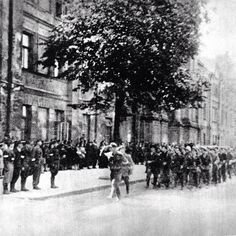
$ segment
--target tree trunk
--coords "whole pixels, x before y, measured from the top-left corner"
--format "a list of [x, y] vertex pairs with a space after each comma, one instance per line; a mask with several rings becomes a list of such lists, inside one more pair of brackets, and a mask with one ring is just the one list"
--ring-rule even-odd
[[137, 108], [136, 104], [133, 104], [132, 107], [132, 143], [135, 144], [137, 143]]
[[122, 112], [122, 108], [124, 100], [120, 96], [116, 96], [115, 107], [115, 113], [114, 130], [113, 139], [116, 143], [120, 143], [121, 142], [120, 133], [120, 124]]

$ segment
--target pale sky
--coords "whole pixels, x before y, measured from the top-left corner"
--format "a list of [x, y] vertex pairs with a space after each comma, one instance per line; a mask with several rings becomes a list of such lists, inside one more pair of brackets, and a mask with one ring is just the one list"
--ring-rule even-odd
[[236, 62], [236, 0], [207, 0], [209, 1], [207, 5], [208, 13], [210, 20], [209, 24], [203, 24], [201, 28], [202, 35], [201, 38], [200, 56], [209, 60], [215, 59], [217, 55], [222, 55], [228, 52], [230, 57]]

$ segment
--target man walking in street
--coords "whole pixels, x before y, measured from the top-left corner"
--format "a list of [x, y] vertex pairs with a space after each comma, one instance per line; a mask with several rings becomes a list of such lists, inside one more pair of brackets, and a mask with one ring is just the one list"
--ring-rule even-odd
[[116, 194], [116, 201], [119, 201], [120, 199], [120, 190], [119, 185], [121, 181], [122, 173], [122, 168], [124, 164], [128, 164], [129, 163], [121, 152], [117, 150], [117, 145], [116, 143], [112, 143], [110, 144], [112, 155], [109, 160], [109, 164], [111, 172], [111, 176], [110, 174], [111, 180], [111, 191], [109, 196], [108, 197], [108, 198], [112, 198], [114, 193]]
[[40, 189], [38, 186], [40, 179], [41, 171], [43, 156], [43, 152], [41, 148], [42, 144], [42, 141], [40, 140], [38, 140], [35, 147], [33, 148], [32, 153], [33, 171], [33, 189], [37, 190], [41, 190]]
[[159, 175], [159, 170], [160, 164], [157, 168], [157, 163], [159, 164], [159, 156], [157, 156], [156, 150], [155, 146], [152, 146], [149, 153], [148, 154], [146, 158], [146, 186], [148, 189], [150, 182], [151, 177], [153, 174], [153, 188], [155, 188], [157, 183], [158, 173]]
[[14, 168], [14, 164], [13, 164], [15, 157], [15, 155], [13, 151], [13, 144], [10, 140], [6, 140], [8, 141], [5, 141], [5, 144], [3, 148], [4, 167], [4, 171], [3, 186], [3, 194], [9, 194], [8, 187], [12, 180]]

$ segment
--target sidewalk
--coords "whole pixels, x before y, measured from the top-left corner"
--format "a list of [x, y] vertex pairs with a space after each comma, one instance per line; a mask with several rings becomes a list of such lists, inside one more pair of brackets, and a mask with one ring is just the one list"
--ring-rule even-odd
[[[109, 169], [85, 169], [81, 170], [72, 170], [60, 171], [56, 177], [56, 185], [60, 188], [56, 189], [50, 189], [50, 172], [46, 172], [41, 175], [40, 180], [39, 186], [42, 190], [32, 190], [32, 176], [28, 176], [26, 187], [31, 191], [25, 192], [13, 193], [9, 195], [6, 195], [6, 197], [20, 198], [24, 199], [37, 200], [45, 200], [51, 198], [63, 197], [78, 194], [88, 193], [89, 192], [96, 191], [110, 187], [110, 178], [109, 180], [110, 173]], [[134, 168], [133, 174], [130, 178], [130, 183], [141, 182], [145, 180], [145, 166], [137, 165]], [[20, 177], [15, 187], [19, 190], [20, 188]], [[2, 194], [2, 179], [0, 182], [0, 194]]]

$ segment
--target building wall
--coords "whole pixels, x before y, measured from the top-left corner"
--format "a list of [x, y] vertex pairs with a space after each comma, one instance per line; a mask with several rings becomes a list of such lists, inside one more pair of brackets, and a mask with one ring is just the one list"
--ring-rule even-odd
[[[42, 44], [49, 36], [51, 29], [61, 20], [55, 16], [56, 10], [55, 6], [56, 0], [47, 1], [27, 0], [13, 1], [14, 5], [13, 18], [14, 18], [13, 27], [13, 53], [12, 57], [13, 63], [12, 69], [13, 73], [13, 86], [18, 89], [13, 89], [11, 99], [12, 103], [11, 120], [11, 136], [15, 139], [26, 138], [23, 131], [26, 122], [30, 129], [30, 139], [35, 140], [41, 138], [45, 140], [49, 140], [53, 138], [70, 139], [79, 140], [82, 136], [87, 140], [92, 140], [96, 139], [99, 142], [104, 139], [109, 141], [111, 140], [113, 113], [105, 114], [96, 114], [92, 111], [76, 109], [72, 109], [69, 105], [78, 103], [78, 98], [82, 101], [87, 100], [87, 95], [83, 95], [71, 92], [75, 84], [58, 79], [53, 76], [53, 69], [50, 70], [50, 77], [48, 71], [36, 63], [40, 58], [44, 49]], [[7, 81], [8, 40], [8, 27], [9, 21], [8, 16], [9, 8], [8, 1], [1, 0], [0, 17], [0, 76], [1, 81]], [[22, 33], [29, 35], [30, 39], [32, 66], [27, 69], [22, 68]], [[6, 85], [1, 83], [0, 108], [0, 139], [3, 139], [6, 123]], [[23, 110], [26, 106], [30, 117], [30, 121], [24, 117]], [[57, 120], [60, 114], [60, 121]]]

